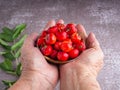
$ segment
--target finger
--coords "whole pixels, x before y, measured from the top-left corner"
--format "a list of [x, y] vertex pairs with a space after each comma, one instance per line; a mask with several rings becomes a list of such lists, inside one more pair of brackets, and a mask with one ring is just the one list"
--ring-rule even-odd
[[84, 42], [85, 43], [86, 42], [87, 34], [85, 29], [82, 25], [78, 24], [76, 27], [78, 31], [77, 31], [79, 35], [80, 35]]
[[46, 30], [50, 27], [54, 26], [55, 24], [55, 20], [50, 20], [46, 25], [44, 29], [45, 30]]
[[[24, 61], [28, 59], [29, 60], [31, 60], [32, 57], [36, 63], [36, 60], [38, 61], [38, 56], [42, 61], [43, 63], [43, 61], [46, 62], [46, 61], [43, 56], [42, 54], [36, 46], [35, 48], [35, 42], [39, 35], [37, 33], [33, 33], [29, 35], [25, 40], [23, 45], [21, 49], [21, 59], [20, 59], [22, 63], [26, 62]], [[30, 65], [30, 62], [29, 63]], [[36, 64], [36, 65], [37, 65], [38, 64]]]
[[64, 20], [62, 19], [60, 19], [56, 22], [59, 23], [64, 24]]
[[33, 33], [31, 34], [26, 38], [24, 42], [23, 47], [27, 48], [28, 47], [33, 47], [38, 36], [38, 34], [37, 33]]
[[100, 47], [99, 43], [94, 34], [95, 33], [90, 33], [87, 39], [87, 43], [89, 48], [96, 48], [94, 49], [99, 48], [100, 48]]

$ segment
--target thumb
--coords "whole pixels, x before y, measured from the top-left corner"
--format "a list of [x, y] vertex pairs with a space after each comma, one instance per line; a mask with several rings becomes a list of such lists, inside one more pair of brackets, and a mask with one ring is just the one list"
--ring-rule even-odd
[[87, 42], [88, 48], [93, 48], [97, 49], [101, 47], [100, 46], [99, 43], [94, 34], [95, 33], [90, 33], [87, 39]]
[[23, 46], [29, 47], [33, 47], [36, 40], [38, 36], [38, 34], [37, 33], [33, 33], [29, 35], [28, 36], [25, 40]]
[[34, 46], [35, 40], [37, 39], [38, 35], [37, 33], [33, 33], [29, 35], [28, 35], [26, 39], [24, 41], [23, 45], [21, 49], [22, 54], [23, 52], [33, 48]]

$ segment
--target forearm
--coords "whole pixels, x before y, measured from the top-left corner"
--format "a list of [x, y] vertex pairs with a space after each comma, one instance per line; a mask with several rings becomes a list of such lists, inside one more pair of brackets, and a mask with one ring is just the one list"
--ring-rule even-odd
[[9, 90], [35, 90], [33, 89], [40, 90], [38, 88], [41, 86], [37, 86], [38, 84], [37, 82], [35, 86], [35, 84], [23, 79], [19, 79]]
[[88, 73], [82, 74], [84, 73], [76, 72], [75, 70], [69, 69], [71, 70], [67, 69], [67, 71], [64, 71], [64, 69], [61, 73], [61, 75], [60, 86], [61, 90], [101, 90], [99, 85], [98, 81], [97, 81], [95, 76]]
[[[37, 79], [41, 77], [40, 76], [34, 75], [27, 75], [25, 76], [21, 76], [19, 80], [11, 87], [10, 88], [9, 90], [53, 90], [53, 87], [48, 83], [50, 82], [48, 82], [41, 78], [42, 79]], [[39, 81], [40, 80], [42, 81]]]

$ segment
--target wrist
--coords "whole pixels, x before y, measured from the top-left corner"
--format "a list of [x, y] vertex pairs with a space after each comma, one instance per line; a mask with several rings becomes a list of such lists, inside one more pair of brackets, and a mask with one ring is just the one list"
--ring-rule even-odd
[[100, 90], [100, 88], [97, 80], [96, 79], [97, 76], [95, 72], [93, 72], [90, 68], [86, 68], [86, 66], [82, 65], [78, 66], [80, 65], [68, 65], [70, 64], [62, 66], [60, 68], [60, 72], [61, 84], [60, 86], [62, 90], [73, 90], [77, 89], [84, 90]]
[[80, 63], [74, 64], [74, 62], [70, 62], [72, 63], [65, 64], [61, 66], [60, 65], [60, 70], [61, 74], [65, 74], [63, 75], [68, 74], [75, 72], [79, 75], [83, 77], [86, 77], [88, 75], [89, 77], [89, 75], [95, 78], [97, 77], [97, 73], [96, 70], [91, 67], [92, 66], [82, 64]]
[[41, 73], [30, 71], [26, 72], [22, 72], [22, 73], [19, 80], [21, 81], [25, 81], [32, 87], [30, 88], [34, 87], [33, 88], [35, 87], [39, 89], [35, 89], [37, 90], [41, 89], [42, 90], [53, 90], [54, 87], [50, 81], [49, 83], [49, 81], [45, 76], [40, 74]]

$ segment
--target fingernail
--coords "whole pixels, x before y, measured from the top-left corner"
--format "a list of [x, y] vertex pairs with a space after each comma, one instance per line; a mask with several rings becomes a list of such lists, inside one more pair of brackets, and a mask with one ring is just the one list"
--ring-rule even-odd
[[92, 33], [90, 33], [90, 41], [92, 44], [95, 40], [95, 35]]
[[91, 33], [91, 42], [92, 46], [99, 45], [99, 44], [94, 33]]
[[96, 38], [94, 33], [91, 33], [94, 39]]

